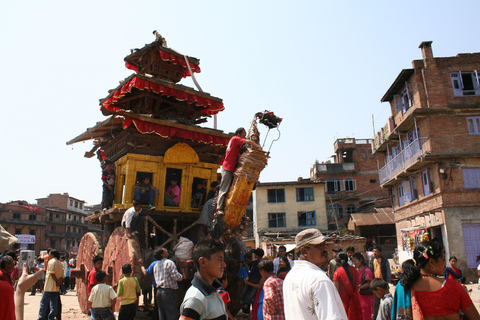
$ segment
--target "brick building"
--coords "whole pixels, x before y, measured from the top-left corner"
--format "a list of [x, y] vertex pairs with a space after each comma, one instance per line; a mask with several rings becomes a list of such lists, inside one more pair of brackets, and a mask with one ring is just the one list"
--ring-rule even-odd
[[290, 244], [294, 243], [295, 235], [302, 230], [309, 228], [316, 228], [322, 230], [327, 230], [327, 221], [323, 183], [300, 178], [298, 181], [257, 183], [253, 199], [253, 227], [256, 247], [263, 246], [268, 256], [273, 256], [275, 251], [274, 245], [286, 244]]
[[411, 257], [411, 251], [416, 242], [429, 238], [437, 238], [445, 245], [447, 256], [455, 255], [459, 260], [459, 267], [465, 271], [477, 267], [476, 256], [480, 254], [480, 166], [480, 53], [462, 54], [452, 57], [434, 57], [430, 42], [422, 42], [420, 48], [424, 59], [412, 61], [412, 68], [402, 70], [380, 101], [390, 103], [391, 116], [386, 124], [374, 139], [373, 148], [374, 154], [386, 156], [379, 173], [380, 185], [392, 193], [400, 261]]
[[387, 207], [391, 206], [391, 201], [387, 190], [381, 189], [378, 179], [378, 161], [383, 161], [384, 155], [373, 156], [371, 146], [371, 139], [342, 138], [335, 141], [334, 148], [333, 162], [329, 161], [320, 163], [317, 161], [310, 170], [310, 180], [323, 182], [325, 186], [325, 193], [328, 221], [328, 228], [331, 230], [346, 227], [352, 214], [359, 213], [374, 212], [374, 207]]
[[46, 213], [46, 221], [48, 224], [45, 235], [45, 246], [55, 248], [61, 251], [77, 251], [81, 239], [85, 233], [92, 231], [97, 233], [105, 244], [106, 242], [104, 231], [99, 227], [94, 227], [91, 223], [86, 221], [85, 218], [88, 214], [87, 208], [85, 208], [85, 201], [74, 198], [67, 193], [61, 194], [51, 194], [44, 198], [36, 199], [39, 206], [45, 207]]
[[46, 218], [46, 212], [45, 208], [29, 204], [27, 201], [14, 201], [6, 204], [0, 204], [0, 223], [6, 231], [13, 235], [17, 236], [22, 235], [21, 239], [14, 245], [13, 249], [23, 249], [34, 250], [38, 253], [45, 248], [45, 232], [47, 225]]

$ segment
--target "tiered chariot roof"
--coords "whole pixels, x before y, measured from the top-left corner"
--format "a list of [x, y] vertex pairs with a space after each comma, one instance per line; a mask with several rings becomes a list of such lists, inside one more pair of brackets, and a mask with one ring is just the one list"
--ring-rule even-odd
[[[93, 156], [96, 149], [110, 146], [115, 138], [125, 130], [129, 130], [131, 135], [140, 134], [150, 134], [177, 141], [187, 140], [216, 147], [225, 148], [231, 136], [218, 130], [199, 127], [198, 124], [206, 122], [208, 118], [224, 110], [223, 100], [206, 93], [177, 83], [183, 78], [200, 72], [199, 59], [193, 57], [189, 57], [167, 47], [163, 37], [139, 49], [133, 49], [131, 54], [124, 58], [126, 67], [136, 72], [126, 78], [104, 98], [100, 100], [100, 109], [103, 115], [111, 117], [104, 121], [100, 122], [77, 137], [67, 142], [67, 144], [93, 139], [95, 147], [91, 151], [86, 153], [87, 158]], [[110, 157], [114, 156], [117, 152], [112, 151]]]

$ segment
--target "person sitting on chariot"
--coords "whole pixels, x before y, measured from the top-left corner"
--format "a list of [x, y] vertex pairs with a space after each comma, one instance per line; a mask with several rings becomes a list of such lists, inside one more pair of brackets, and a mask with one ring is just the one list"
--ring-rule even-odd
[[133, 200], [133, 206], [125, 212], [122, 219], [121, 224], [125, 229], [127, 238], [131, 238], [139, 232], [137, 231], [131, 231], [137, 228], [143, 226], [143, 222], [145, 219], [145, 217], [140, 217], [139, 215], [142, 210], [142, 203], [139, 199]]
[[142, 180], [143, 181], [137, 183], [134, 187], [135, 191], [134, 190], [135, 199], [139, 199], [143, 203], [149, 204], [148, 205], [148, 210], [153, 210], [156, 208], [152, 205], [154, 204], [155, 195], [158, 195], [159, 193], [158, 189], [154, 187], [153, 186], [150, 182], [150, 178], [146, 177]]
[[231, 138], [228, 144], [226, 152], [222, 166], [221, 175], [221, 180], [219, 188], [219, 193], [217, 207], [217, 213], [223, 216], [224, 212], [224, 207], [226, 194], [230, 188], [233, 181], [233, 172], [237, 164], [239, 154], [242, 146], [246, 144], [255, 146], [260, 149], [262, 148], [259, 145], [253, 141], [245, 139], [246, 135], [246, 131], [242, 126], [235, 131], [235, 136]]
[[178, 185], [177, 186], [178, 180], [175, 175], [170, 178], [170, 186], [166, 189], [164, 199], [164, 205], [167, 206], [178, 206], [180, 201], [181, 190], [179, 186]]
[[196, 184], [195, 189], [192, 196], [192, 204], [191, 204], [193, 208], [199, 208], [204, 205], [206, 200], [205, 201], [206, 193], [206, 189], [203, 184], [203, 183], [200, 182]]

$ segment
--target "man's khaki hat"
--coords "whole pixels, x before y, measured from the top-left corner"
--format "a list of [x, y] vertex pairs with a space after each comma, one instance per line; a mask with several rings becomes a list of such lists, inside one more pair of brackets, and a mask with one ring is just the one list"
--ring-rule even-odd
[[311, 228], [313, 229], [307, 229], [302, 231], [296, 235], [295, 240], [296, 247], [297, 249], [307, 244], [313, 244], [311, 245], [319, 244], [327, 240], [329, 238], [325, 236], [317, 229]]

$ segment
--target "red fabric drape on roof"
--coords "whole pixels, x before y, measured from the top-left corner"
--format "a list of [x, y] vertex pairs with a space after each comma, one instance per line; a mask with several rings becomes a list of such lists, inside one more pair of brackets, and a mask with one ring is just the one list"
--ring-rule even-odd
[[[183, 73], [182, 76], [184, 78], [191, 75], [187, 67], [185, 59], [177, 56], [168, 52], [164, 51], [161, 49], [158, 50], [163, 61], [169, 61], [175, 65], [179, 64], [185, 68]], [[129, 69], [134, 71], [138, 74], [138, 66], [129, 62], [125, 61], [125, 66]], [[192, 62], [190, 61], [189, 60], [190, 67], [193, 73], [200, 73], [201, 71], [200, 67]]]
[[154, 133], [162, 137], [167, 138], [177, 137], [180, 138], [213, 145], [218, 146], [226, 147], [228, 145], [229, 139], [203, 133], [195, 132], [187, 130], [177, 128], [169, 127], [136, 119], [125, 117], [123, 125], [124, 129], [128, 128], [133, 122], [138, 131], [144, 134]]
[[[184, 58], [180, 58], [175, 55], [168, 52], [164, 51], [161, 49], [159, 49], [160, 57], [161, 55], [162, 60], [171, 62], [174, 64], [178, 64], [182, 65], [185, 69], [185, 71], [183, 77], [188, 76], [190, 76], [190, 74], [187, 67], [186, 62]], [[190, 67], [194, 73], [200, 73], [201, 71], [199, 66], [189, 61]]]
[[136, 65], [132, 64], [127, 61], [125, 61], [125, 64], [126, 68], [127, 68], [136, 72], [137, 74], [138, 72], [138, 67]]
[[140, 79], [136, 77], [134, 77], [126, 83], [109, 98], [103, 102], [103, 107], [110, 111], [117, 111], [122, 109], [113, 105], [119, 100], [119, 99], [132, 91], [132, 88], [136, 88], [142, 90], [152, 91], [156, 93], [160, 93], [164, 96], [169, 97], [173, 97], [177, 100], [182, 101], [187, 101], [188, 103], [203, 107], [205, 108], [197, 111], [209, 115], [213, 115], [224, 110], [223, 103], [214, 101], [206, 98], [187, 93], [155, 83]]

